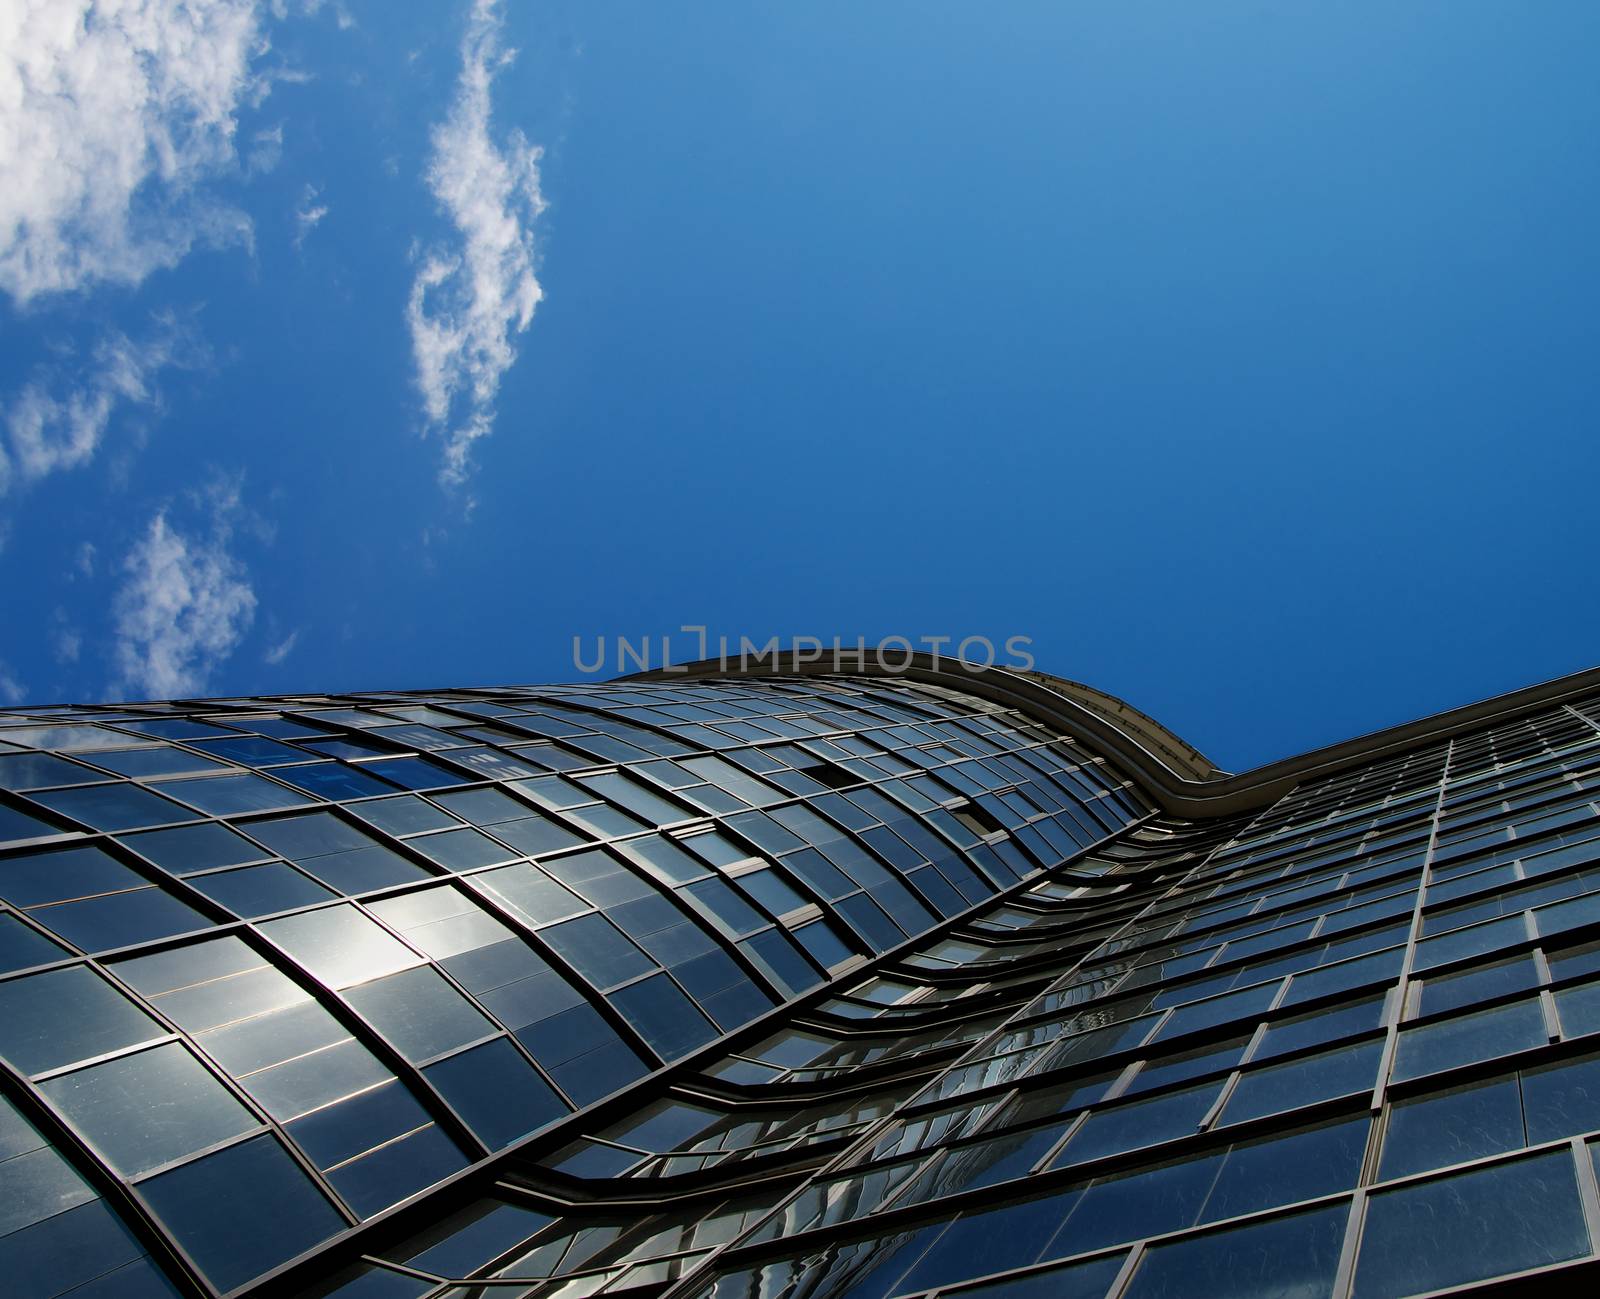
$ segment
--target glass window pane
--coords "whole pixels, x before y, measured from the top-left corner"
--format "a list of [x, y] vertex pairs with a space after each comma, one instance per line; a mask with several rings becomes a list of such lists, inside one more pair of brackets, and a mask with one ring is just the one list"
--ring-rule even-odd
[[1235, 1299], [1275, 1299], [1325, 1296], [1331, 1293], [1348, 1217], [1348, 1206], [1342, 1203], [1153, 1246], [1147, 1251], [1125, 1293], [1127, 1299], [1191, 1299], [1199, 1295], [1227, 1295]]
[[262, 1135], [157, 1176], [141, 1184], [141, 1190], [165, 1224], [215, 1286], [222, 1290], [232, 1289], [339, 1232], [346, 1222], [275, 1139]]
[[256, 918], [326, 901], [337, 895], [285, 863], [269, 863], [192, 877], [189, 882], [195, 889], [241, 918]]
[[609, 999], [651, 1047], [664, 1059], [674, 1059], [714, 1039], [718, 1031], [695, 1006], [693, 1002], [665, 975], [661, 974], [630, 985], [611, 995]]
[[109, 778], [90, 768], [57, 756], [45, 753], [16, 753], [12, 754], [0, 754], [0, 789], [19, 791], [50, 786], [79, 784], [105, 781]]
[[568, 1106], [504, 1037], [479, 1046], [430, 1066], [424, 1074], [490, 1149], [498, 1149], [568, 1113]]
[[38, 932], [13, 914], [0, 913], [0, 974], [52, 962], [72, 955], [68, 950], [45, 935]]
[[1548, 1039], [1539, 1001], [1529, 999], [1401, 1031], [1392, 1076], [1398, 1081], [1540, 1045]]
[[1580, 1256], [1590, 1250], [1570, 1151], [1561, 1149], [1377, 1193], [1370, 1196], [1353, 1291], [1357, 1299], [1386, 1299], [1458, 1285]]
[[121, 842], [150, 861], [176, 874], [222, 866], [237, 865], [260, 860], [268, 854], [224, 825], [207, 823], [124, 836]]
[[1523, 1071], [1521, 1075], [1522, 1095], [1528, 1143], [1535, 1144], [1600, 1128], [1600, 1056], [1592, 1054]]
[[168, 1031], [146, 1014], [96, 972], [81, 964], [0, 982], [0, 1054], [21, 1073], [31, 1075], [138, 1043], [166, 1037]]
[[[208, 778], [198, 778], [167, 782], [162, 787], [165, 793], [207, 813], [215, 815], [227, 815], [295, 806], [309, 802], [307, 796], [254, 774], [242, 773]], [[169, 821], [187, 819], [182, 817], [168, 817]]]
[[1515, 1075], [1455, 1088], [1392, 1105], [1379, 1175], [1386, 1180], [1521, 1147], [1525, 1143], [1521, 1095]]
[[422, 959], [348, 904], [265, 922], [260, 929], [308, 970], [336, 989], [422, 964]]
[[1194, 1133], [1221, 1090], [1222, 1084], [1220, 1080], [1092, 1113], [1052, 1162], [1054, 1168], [1143, 1147]]
[[193, 812], [138, 785], [119, 782], [82, 788], [35, 793], [29, 796], [36, 801], [97, 830], [122, 830], [196, 820]]
[[346, 999], [392, 1044], [412, 1063], [420, 1062], [488, 1035], [496, 1029], [435, 969], [421, 965], [346, 990]]
[[1248, 1072], [1240, 1079], [1224, 1111], [1223, 1121], [1230, 1124], [1373, 1088], [1383, 1042], [1376, 1040], [1350, 1047], [1338, 1048]]
[[54, 1106], [85, 1133], [123, 1176], [130, 1177], [259, 1126], [258, 1120], [180, 1043], [171, 1043], [108, 1061], [42, 1082], [39, 1089]]

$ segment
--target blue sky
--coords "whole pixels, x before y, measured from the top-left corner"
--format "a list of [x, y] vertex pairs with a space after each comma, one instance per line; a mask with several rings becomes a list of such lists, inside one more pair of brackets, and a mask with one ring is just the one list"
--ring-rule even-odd
[[1038, 666], [1119, 693], [1235, 769], [1600, 662], [1595, 572], [1600, 79], [1600, 12], [1591, 3], [952, 3], [888, 0], [771, 5], [594, 0], [416, 7], [366, 3], [128, 2], [118, 10], [25, 0], [0, 17], [0, 685], [9, 702], [570, 680], [573, 637], [661, 636], [693, 623], [727, 636], [1029, 636]]

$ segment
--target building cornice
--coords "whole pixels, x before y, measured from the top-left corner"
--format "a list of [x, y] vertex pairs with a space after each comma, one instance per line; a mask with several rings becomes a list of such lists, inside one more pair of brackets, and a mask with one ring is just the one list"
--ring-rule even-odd
[[621, 680], [665, 682], [763, 676], [805, 677], [847, 675], [891, 678], [945, 687], [1019, 711], [1050, 728], [1080, 740], [1123, 770], [1168, 814], [1188, 818], [1236, 815], [1264, 808], [1298, 785], [1449, 738], [1464, 731], [1503, 722], [1535, 709], [1553, 707], [1600, 691], [1600, 668], [1589, 669], [1268, 763], [1243, 773], [1225, 773], [1170, 730], [1122, 700], [1086, 685], [1047, 674], [965, 664], [959, 658], [847, 649], [832, 653], [786, 651], [758, 658], [706, 660], [629, 676]]

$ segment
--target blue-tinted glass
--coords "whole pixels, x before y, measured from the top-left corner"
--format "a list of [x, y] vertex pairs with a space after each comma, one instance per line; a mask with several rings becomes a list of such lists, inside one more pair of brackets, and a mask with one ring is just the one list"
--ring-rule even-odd
[[348, 989], [345, 997], [380, 1033], [412, 1062], [419, 1062], [488, 1035], [494, 1028], [436, 969], [421, 965]]
[[103, 781], [109, 779], [102, 774], [72, 761], [46, 753], [0, 754], [0, 789], [19, 790]]
[[388, 792], [393, 786], [368, 773], [363, 769], [336, 762], [329, 762], [278, 768], [272, 773], [279, 779], [319, 798], [333, 800], [360, 798]]
[[438, 764], [419, 758], [376, 759], [362, 767], [402, 788], [422, 790], [464, 784], [469, 778], [454, 772]]
[[475, 829], [462, 828], [417, 837], [407, 841], [411, 848], [451, 871], [460, 871], [515, 860], [519, 853], [500, 844]]
[[[138, 1260], [144, 1253], [133, 1234], [104, 1202], [94, 1198], [0, 1238], [0, 1275], [4, 1276], [8, 1293], [23, 1299], [54, 1296], [114, 1272]], [[81, 1289], [71, 1291], [75, 1299], [86, 1292]], [[157, 1295], [174, 1293], [170, 1289], [153, 1291]], [[102, 1299], [123, 1299], [114, 1292]]]
[[16, 916], [0, 912], [0, 974], [62, 959], [70, 955], [67, 949], [30, 927]]
[[1331, 1293], [1345, 1230], [1348, 1206], [1339, 1204], [1190, 1237], [1149, 1248], [1124, 1294], [1130, 1299], [1189, 1299], [1206, 1295], [1227, 1295], [1235, 1299], [1310, 1299]]
[[1381, 1040], [1323, 1052], [1246, 1073], [1238, 1083], [1223, 1113], [1224, 1122], [1235, 1123], [1338, 1096], [1372, 1089], [1382, 1048]]
[[1565, 1036], [1571, 1038], [1600, 1031], [1600, 981], [1557, 991], [1555, 996], [1559, 1016]]
[[286, 1125], [287, 1134], [323, 1171], [431, 1122], [429, 1114], [408, 1088], [398, 1080], [391, 1080], [299, 1117]]
[[309, 757], [306, 753], [272, 739], [250, 736], [227, 738], [194, 740], [195, 747], [240, 765], [259, 766], [305, 761]]
[[694, 1005], [685, 994], [664, 975], [655, 975], [611, 994], [610, 1001], [652, 1048], [664, 1059], [674, 1059], [715, 1038], [718, 1031]]
[[430, 1066], [424, 1073], [432, 1084], [490, 1149], [497, 1149], [568, 1113], [568, 1107], [508, 1041], [497, 1039]]
[[82, 964], [0, 982], [0, 1054], [23, 1074], [37, 1073], [166, 1035], [166, 1030], [95, 972]]
[[[224, 815], [267, 810], [304, 804], [309, 801], [305, 795], [250, 773], [169, 782], [163, 786], [165, 792], [205, 812], [216, 815]], [[172, 821], [186, 818], [168, 817]]]
[[381, 1146], [329, 1172], [329, 1181], [355, 1212], [363, 1217], [373, 1215], [465, 1167], [468, 1161], [466, 1155], [450, 1136], [434, 1123], [397, 1141]]
[[1535, 1144], [1600, 1128], [1600, 1055], [1588, 1055], [1523, 1071], [1521, 1075], [1522, 1097], [1528, 1144]]
[[87, 1135], [122, 1175], [130, 1177], [259, 1126], [259, 1121], [180, 1044], [174, 1042], [95, 1065], [42, 1082], [39, 1089], [54, 1106]]
[[1386, 1299], [1463, 1284], [1584, 1255], [1591, 1249], [1569, 1150], [1558, 1150], [1373, 1194], [1369, 1199], [1354, 1287], [1355, 1299]]
[[586, 904], [547, 876], [538, 866], [522, 864], [484, 872], [470, 877], [468, 881], [473, 888], [490, 895], [532, 925], [537, 926], [578, 914], [587, 909]]
[[1524, 1124], [1520, 1090], [1515, 1075], [1460, 1087], [1392, 1105], [1379, 1175], [1385, 1180], [1513, 1149], [1524, 1145]]
[[167, 745], [153, 747], [98, 753], [93, 757], [96, 764], [123, 775], [135, 777], [167, 776], [226, 769], [227, 764]]
[[192, 887], [242, 918], [259, 917], [325, 901], [335, 896], [330, 890], [285, 863], [269, 863], [191, 877], [189, 882]]
[[167, 870], [180, 874], [191, 871], [258, 861], [268, 854], [224, 825], [208, 823], [124, 836], [121, 841], [137, 853]]
[[1354, 1188], [1359, 1176], [1370, 1124], [1365, 1115], [1286, 1133], [1277, 1133], [1230, 1147], [1198, 1221], [1206, 1223]]
[[0, 896], [18, 906], [27, 907], [142, 886], [147, 880], [97, 847], [81, 847], [17, 855], [0, 859]]
[[1075, 1263], [945, 1292], [952, 1299], [1101, 1299], [1121, 1269], [1125, 1256], [1117, 1255]]
[[[37, 792], [28, 797], [96, 830], [121, 830], [196, 820], [194, 813], [140, 786], [129, 783], [117, 783], [64, 790]], [[49, 833], [49, 829], [35, 833]]]
[[1401, 1031], [1392, 1076], [1398, 1081], [1536, 1046], [1548, 1040], [1539, 1001], [1529, 999]]
[[1538, 986], [1539, 976], [1531, 956], [1525, 956], [1423, 980], [1418, 1012], [1424, 1016], [1440, 1013]]
[[794, 939], [825, 969], [829, 969], [855, 955], [838, 937], [826, 921], [816, 921], [798, 927], [792, 931]]
[[152, 886], [114, 895], [71, 902], [40, 909], [35, 915], [58, 935], [87, 952], [104, 951], [211, 926], [214, 922], [197, 912], [184, 902]]
[[392, 834], [399, 835], [452, 827], [458, 824], [455, 819], [418, 797], [410, 795], [402, 795], [353, 804], [348, 810], [369, 823]]
[[215, 1286], [223, 1290], [234, 1288], [343, 1229], [345, 1221], [275, 1140], [262, 1135], [147, 1180], [140, 1189], [165, 1224]]
[[1099, 1111], [1090, 1115], [1053, 1162], [1053, 1167], [1082, 1162], [1192, 1134], [1220, 1092], [1221, 1082], [1213, 1082]]
[[581, 975], [597, 987], [608, 987], [652, 969], [653, 963], [608, 921], [599, 915], [589, 915], [548, 927], [540, 931], [540, 936]]

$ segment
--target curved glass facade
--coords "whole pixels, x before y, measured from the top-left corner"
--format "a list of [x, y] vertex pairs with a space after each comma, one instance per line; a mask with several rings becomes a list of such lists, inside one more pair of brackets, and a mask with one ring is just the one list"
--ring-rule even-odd
[[1096, 756], [1018, 715], [931, 687], [840, 680], [467, 691], [13, 713], [0, 732], [0, 1201], [19, 1207], [0, 1222], [0, 1272], [25, 1278], [20, 1294], [233, 1289], [742, 1028], [1129, 825], [1145, 811], [1139, 795]]
[[972, 693], [875, 676], [208, 703], [13, 719], [0, 734], [1, 848], [0, 1267], [17, 1295], [276, 1294], [325, 1298], [949, 1299], [1422, 1295], [1495, 1281], [1535, 1294], [1600, 1273], [1600, 706], [1580, 698], [1354, 762], [1236, 816], [1198, 821], [1165, 814], [1085, 745]]

